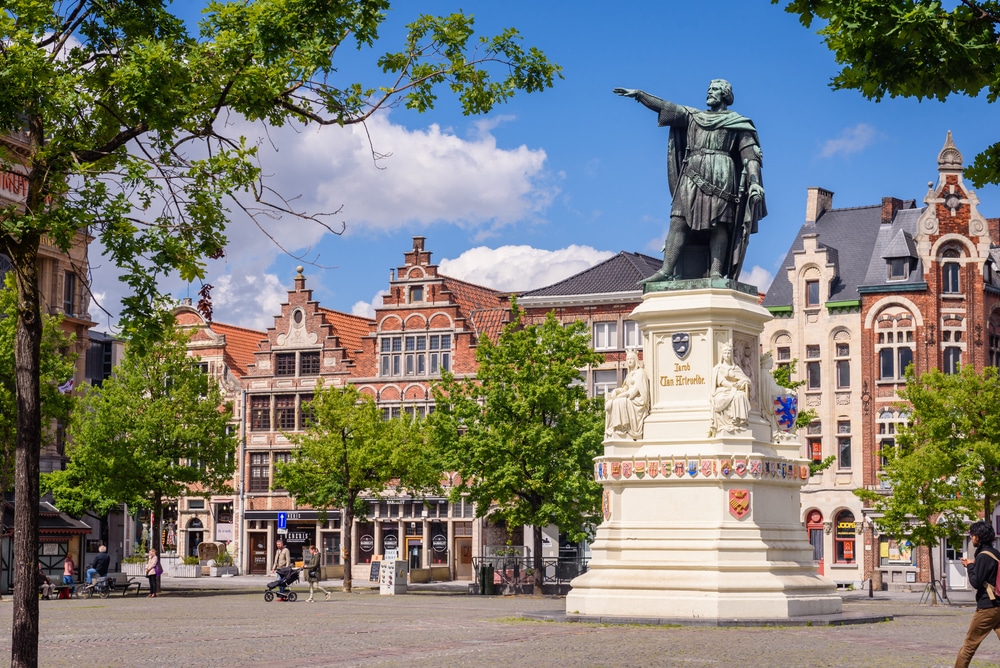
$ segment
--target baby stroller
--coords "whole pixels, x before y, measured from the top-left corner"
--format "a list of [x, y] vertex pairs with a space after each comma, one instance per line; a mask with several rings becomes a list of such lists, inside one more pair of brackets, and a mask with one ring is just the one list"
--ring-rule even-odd
[[276, 594], [282, 601], [296, 602], [297, 598], [297, 594], [293, 591], [289, 590], [281, 591], [280, 588], [285, 588], [298, 581], [301, 569], [291, 568], [282, 568], [275, 571], [279, 578], [267, 584], [263, 599], [267, 602], [274, 600]]

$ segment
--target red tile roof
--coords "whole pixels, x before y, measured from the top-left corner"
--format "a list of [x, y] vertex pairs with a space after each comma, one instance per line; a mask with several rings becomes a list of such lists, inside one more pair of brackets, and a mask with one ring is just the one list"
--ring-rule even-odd
[[258, 346], [261, 340], [266, 338], [266, 333], [217, 322], [213, 322], [210, 326], [214, 333], [226, 336], [225, 361], [236, 377], [241, 378], [247, 374], [247, 366], [254, 362], [254, 352], [258, 350]]
[[485, 335], [495, 341], [498, 337], [507, 318], [508, 310], [504, 301], [505, 293], [447, 276], [441, 276], [445, 289], [450, 292], [461, 311], [469, 320], [473, 327], [477, 337]]
[[362, 337], [368, 335], [376, 322], [372, 319], [319, 307], [319, 311], [323, 316], [326, 323], [333, 327], [334, 334], [338, 336], [341, 344], [346, 350], [349, 356], [353, 356], [357, 351], [361, 350]]

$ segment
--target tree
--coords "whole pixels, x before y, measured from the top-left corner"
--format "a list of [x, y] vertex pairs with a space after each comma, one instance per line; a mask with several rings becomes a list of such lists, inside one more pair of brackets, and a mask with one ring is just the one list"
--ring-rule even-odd
[[98, 238], [131, 294], [123, 303], [122, 324], [133, 346], [142, 347], [169, 326], [156, 280], [174, 272], [187, 281], [204, 279], [205, 258], [224, 255], [227, 206], [322, 220], [292, 208], [292, 198], [266, 189], [254, 144], [231, 133], [230, 117], [277, 126], [293, 122], [340, 126], [361, 123], [379, 110], [400, 104], [421, 111], [433, 108], [440, 87], [451, 89], [467, 114], [484, 113], [521, 91], [536, 92], [551, 86], [561, 70], [535, 48], [526, 48], [513, 28], [492, 37], [474, 37], [472, 18], [459, 13], [443, 17], [422, 16], [409, 25], [402, 49], [373, 59], [384, 80], [353, 81], [336, 66], [339, 47], [373, 48], [390, 0], [241, 0], [208, 2], [195, 34], [159, 0], [9, 0], [0, 11], [0, 134], [0, 169], [23, 179], [24, 200], [0, 210], [0, 251], [10, 257], [19, 294], [15, 343], [17, 403], [15, 553], [15, 598], [12, 629], [12, 664], [19, 667], [37, 664], [38, 617], [32, 570], [37, 549], [38, 452], [41, 436], [39, 352], [42, 338], [38, 262], [39, 245], [44, 236], [64, 250], [88, 233]]
[[513, 299], [511, 320], [495, 343], [483, 336], [477, 348], [477, 378], [460, 380], [447, 373], [434, 388], [437, 409], [430, 417], [449, 464], [463, 478], [466, 486], [452, 490], [455, 499], [465, 494], [475, 503], [477, 515], [504, 520], [509, 526], [532, 525], [535, 548], [533, 559], [535, 591], [542, 591], [542, 529], [553, 523], [572, 540], [582, 540], [598, 518], [602, 488], [593, 478], [593, 459], [602, 453], [604, 409], [601, 397], [588, 398], [580, 377], [580, 369], [603, 362], [603, 356], [590, 349], [590, 337], [585, 323], [578, 321], [563, 326], [551, 312], [541, 324], [525, 324], [523, 313]]
[[[14, 344], [16, 329], [16, 291], [12, 275], [8, 275], [0, 289], [0, 498], [13, 487], [14, 462], [16, 434], [16, 402]], [[40, 353], [41, 375], [40, 384], [42, 421], [46, 424], [67, 421], [74, 398], [65, 384], [74, 377], [76, 353], [63, 353], [72, 349], [74, 336], [64, 332], [61, 326], [62, 316], [47, 316], [43, 317], [43, 334]], [[48, 445], [55, 433], [47, 430], [43, 435], [42, 445]]]
[[[989, 367], [978, 374], [971, 365], [963, 367], [958, 374], [945, 374], [938, 370], [929, 371], [917, 378], [911, 364], [906, 373], [906, 387], [900, 391], [901, 398], [909, 403], [910, 422], [897, 433], [897, 448], [881, 454], [886, 460], [881, 477], [891, 485], [892, 493], [888, 496], [873, 490], [856, 490], [856, 494], [883, 515], [877, 524], [895, 539], [907, 539], [917, 546], [933, 547], [943, 540], [958, 540], [971, 520], [978, 516], [989, 516], [1000, 495], [1000, 419], [996, 407], [1000, 401], [1000, 379], [995, 368]], [[931, 570], [933, 574], [933, 554], [931, 550]]]
[[142, 350], [129, 347], [114, 375], [98, 387], [85, 388], [72, 415], [69, 433], [71, 438], [66, 469], [45, 475], [45, 486], [62, 510], [78, 516], [91, 509], [103, 514], [122, 504], [152, 512], [152, 547], [160, 550], [160, 517], [164, 499], [230, 493], [235, 466], [236, 441], [227, 428], [233, 408], [225, 403], [218, 383], [199, 368], [196, 358], [188, 357], [184, 337], [177, 332], [154, 347]]
[[277, 464], [274, 486], [286, 489], [298, 502], [325, 511], [336, 507], [341, 512], [342, 548], [344, 570], [343, 591], [352, 591], [352, 533], [354, 517], [366, 515], [363, 497], [382, 495], [390, 487], [417, 493], [440, 486], [443, 469], [431, 446], [422, 422], [404, 417], [385, 420], [380, 409], [371, 397], [363, 394], [352, 384], [342, 387], [320, 387], [309, 404], [307, 429], [302, 434], [288, 434], [288, 438], [299, 447], [292, 452], [290, 462]]
[[[962, 0], [949, 9], [939, 0], [893, 0], [881, 2], [866, 0], [771, 0], [772, 4], [786, 2], [785, 11], [798, 15], [801, 23], [808, 29], [816, 18], [826, 22], [819, 32], [843, 69], [830, 81], [832, 89], [857, 89], [867, 99], [879, 101], [886, 95], [944, 100], [953, 93], [975, 97], [985, 90], [989, 103], [995, 102], [1000, 94], [1000, 3], [995, 0]], [[1000, 141], [979, 153], [964, 174], [977, 186], [1000, 183]]]

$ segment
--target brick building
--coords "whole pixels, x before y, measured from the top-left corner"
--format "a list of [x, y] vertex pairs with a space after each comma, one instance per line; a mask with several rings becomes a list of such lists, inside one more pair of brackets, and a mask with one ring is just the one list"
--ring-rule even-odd
[[[918, 374], [934, 368], [953, 373], [960, 364], [973, 364], [978, 371], [1000, 358], [1000, 298], [1000, 281], [996, 276], [998, 221], [985, 219], [977, 210], [978, 199], [963, 181], [962, 159], [949, 134], [938, 158], [938, 183], [930, 183], [921, 207], [914, 201], [887, 197], [874, 206], [833, 209], [833, 193], [820, 188], [809, 188], [805, 219], [763, 303], [776, 318], [765, 326], [761, 343], [781, 365], [796, 359], [799, 377], [807, 382], [800, 390], [800, 408], [817, 410], [817, 419], [805, 430], [806, 451], [815, 461], [834, 455], [833, 466], [812, 478], [803, 490], [801, 512], [820, 568], [836, 581], [847, 584], [868, 579], [875, 569], [893, 589], [929, 581], [925, 554], [876, 533], [872, 514], [852, 492], [860, 486], [892, 493], [879, 477], [882, 448], [894, 447], [896, 429], [907, 420], [906, 410], [898, 408], [905, 367], [912, 362]], [[951, 587], [965, 587], [964, 569], [955, 565], [963, 546], [942, 546], [935, 564], [942, 564]]]

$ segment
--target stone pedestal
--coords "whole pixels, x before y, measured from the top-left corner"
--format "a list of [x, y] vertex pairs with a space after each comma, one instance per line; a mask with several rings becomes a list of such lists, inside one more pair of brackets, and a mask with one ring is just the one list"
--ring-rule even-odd
[[[802, 459], [798, 442], [774, 444], [770, 425], [761, 413], [762, 402], [774, 401], [761, 395], [759, 335], [770, 316], [759, 304], [755, 289], [728, 280], [698, 283], [696, 288], [647, 294], [631, 316], [643, 330], [645, 368], [650, 384], [651, 407], [641, 440], [606, 439], [604, 455], [595, 461], [595, 476], [603, 486], [603, 521], [597, 531], [588, 572], [573, 580], [566, 602], [566, 613], [600, 617], [650, 617], [684, 619], [776, 619], [841, 612], [841, 602], [833, 582], [817, 574], [806, 532], [800, 520], [800, 489], [808, 479], [808, 460]], [[733, 346], [733, 360], [750, 379], [750, 417], [745, 428], [712, 433], [712, 369], [720, 360], [725, 343]]]

